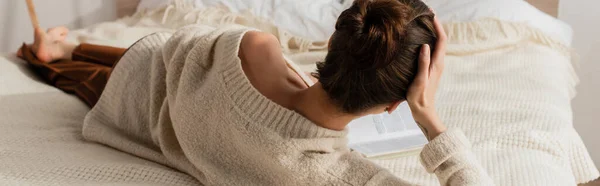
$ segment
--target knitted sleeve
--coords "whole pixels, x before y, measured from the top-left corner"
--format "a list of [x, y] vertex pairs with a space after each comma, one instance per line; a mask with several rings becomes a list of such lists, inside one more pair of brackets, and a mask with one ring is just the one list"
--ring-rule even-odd
[[336, 185], [368, 185], [372, 186], [387, 185], [403, 186], [412, 185], [401, 178], [394, 175], [386, 169], [379, 166], [355, 152], [339, 152], [326, 155], [321, 160], [320, 166], [326, 166], [326, 170], [325, 174], [331, 176], [333, 181], [332, 181], [327, 184]]
[[439, 180], [441, 185], [481, 185], [490, 186], [495, 184], [480, 164], [471, 151], [471, 144], [460, 130], [451, 129], [441, 134], [427, 144], [423, 149], [420, 155], [422, 164], [429, 173], [435, 173]]
[[[441, 185], [460, 186], [468, 185], [469, 186], [490, 186], [494, 185], [492, 180], [481, 166], [470, 150], [470, 144], [468, 140], [460, 130], [449, 130], [437, 137], [424, 147], [421, 153], [421, 162], [428, 172], [435, 173], [439, 180]], [[376, 165], [363, 157], [357, 156], [352, 153], [345, 153], [335, 158], [335, 164], [329, 167], [328, 174], [341, 179], [346, 183], [353, 185], [412, 185], [405, 180], [392, 174], [387, 170]]]

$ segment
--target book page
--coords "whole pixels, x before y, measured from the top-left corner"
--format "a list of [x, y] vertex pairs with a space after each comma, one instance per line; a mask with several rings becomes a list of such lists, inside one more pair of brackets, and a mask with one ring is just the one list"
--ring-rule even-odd
[[391, 115], [386, 113], [375, 115], [371, 115], [360, 118], [353, 121], [349, 124], [349, 147], [368, 156], [380, 155], [399, 152], [413, 148], [422, 146], [428, 142], [418, 127], [413, 118], [407, 103], [403, 102]]

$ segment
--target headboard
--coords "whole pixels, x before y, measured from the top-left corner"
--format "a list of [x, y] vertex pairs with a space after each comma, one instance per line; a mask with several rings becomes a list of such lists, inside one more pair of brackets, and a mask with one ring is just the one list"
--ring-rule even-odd
[[527, 0], [527, 2], [528, 2], [534, 6], [552, 16], [556, 17], [558, 16], [559, 4], [559, 0]]
[[[534, 6], [552, 16], [557, 17], [558, 15], [559, 4], [559, 0], [525, 0]], [[140, 0], [116, 0], [117, 9], [117, 13], [119, 17], [124, 17], [122, 16], [130, 15], [134, 13], [138, 4], [139, 4]]]
[[120, 17], [131, 15], [134, 13], [135, 13], [138, 3], [139, 5], [140, 0], [116, 0], [117, 12], [117, 16]]

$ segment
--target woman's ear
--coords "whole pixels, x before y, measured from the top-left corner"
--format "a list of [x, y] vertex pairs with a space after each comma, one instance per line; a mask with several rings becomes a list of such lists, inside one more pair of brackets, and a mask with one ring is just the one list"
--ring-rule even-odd
[[391, 104], [387, 107], [386, 108], [386, 113], [387, 111], [389, 115], [390, 114], [398, 108], [398, 106], [404, 101], [397, 101]]

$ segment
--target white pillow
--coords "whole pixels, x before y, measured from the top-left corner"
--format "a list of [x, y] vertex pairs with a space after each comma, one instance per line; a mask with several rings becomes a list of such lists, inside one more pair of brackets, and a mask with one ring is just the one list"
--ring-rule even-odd
[[339, 14], [344, 10], [340, 0], [141, 0], [137, 8], [138, 11], [148, 9], [155, 9], [168, 4], [171, 1], [193, 2], [196, 8], [202, 8], [219, 6], [223, 6], [236, 13], [245, 11], [249, 11], [257, 16], [269, 19], [276, 25], [293, 34], [316, 41], [322, 41], [327, 40], [334, 30], [334, 25]]
[[338, 16], [344, 9], [339, 0], [195, 0], [196, 8], [202, 8], [223, 5], [228, 8], [233, 12], [237, 12], [249, 10], [255, 15], [261, 17], [271, 19], [274, 24], [293, 34], [306, 38], [318, 41], [328, 40], [334, 29], [334, 25]]
[[[334, 30], [334, 26], [338, 16], [341, 12], [351, 6], [353, 0], [234, 0], [175, 0], [178, 1], [194, 1], [196, 8], [203, 8], [223, 5], [234, 12], [239, 12], [251, 9], [252, 14], [262, 17], [271, 19], [274, 24], [299, 36], [318, 41], [327, 40]], [[458, 21], [471, 21], [484, 18], [496, 18], [501, 20], [527, 23], [534, 27], [539, 29], [567, 45], [571, 45], [573, 33], [572, 28], [567, 24], [557, 19], [542, 12], [533, 6], [523, 0], [424, 0], [429, 6], [435, 9], [441, 20], [445, 22]], [[170, 0], [141, 0], [137, 10], [158, 8], [157, 7], [167, 4]]]
[[484, 18], [495, 18], [506, 21], [520, 22], [524, 22], [533, 27], [537, 28], [567, 45], [571, 45], [572, 42], [573, 32], [572, 28], [567, 24], [541, 11], [523, 0], [424, 0], [428, 5], [434, 9], [441, 20], [445, 22], [452, 21], [462, 22], [465, 21], [472, 21]]
[[[334, 26], [338, 16], [341, 12], [351, 6], [353, 0], [264, 0], [195, 0], [196, 7], [203, 8], [223, 4], [231, 10], [235, 12], [243, 11], [249, 9], [256, 15], [272, 19], [276, 25], [297, 35], [314, 40], [327, 40], [334, 30]], [[527, 23], [534, 27], [539, 29], [567, 45], [571, 45], [573, 32], [571, 27], [565, 23], [541, 11], [523, 0], [424, 0], [429, 6], [435, 9], [441, 20], [446, 22], [455, 21], [472, 21], [484, 18], [496, 18], [501, 20]]]

